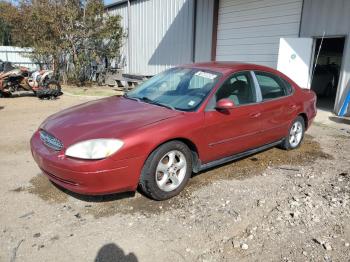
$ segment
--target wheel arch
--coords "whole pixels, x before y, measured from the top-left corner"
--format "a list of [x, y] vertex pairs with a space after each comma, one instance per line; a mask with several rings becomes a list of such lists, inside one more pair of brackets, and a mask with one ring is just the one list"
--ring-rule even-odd
[[308, 118], [306, 113], [301, 113], [297, 116], [301, 116], [304, 120], [305, 128], [305, 131], [308, 127]]
[[175, 141], [179, 141], [183, 143], [190, 149], [192, 157], [192, 161], [193, 161], [192, 165], [193, 169], [192, 167], [193, 172], [197, 173], [199, 169], [200, 163], [199, 153], [198, 148], [195, 143], [191, 140], [187, 138], [181, 137], [177, 137], [169, 139], [163, 141], [152, 149], [148, 154], [146, 159], [156, 150], [161, 146], [169, 142]]

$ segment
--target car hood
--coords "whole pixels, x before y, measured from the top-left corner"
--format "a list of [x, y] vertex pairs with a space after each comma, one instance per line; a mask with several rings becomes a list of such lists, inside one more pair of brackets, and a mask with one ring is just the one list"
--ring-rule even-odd
[[62, 141], [65, 146], [70, 145], [79, 141], [98, 138], [122, 138], [131, 132], [139, 128], [170, 118], [177, 116], [180, 112], [155, 105], [145, 103], [136, 101], [121, 97], [111, 97], [103, 99], [89, 102], [63, 110], [47, 118], [40, 127], [42, 129], [53, 135]]

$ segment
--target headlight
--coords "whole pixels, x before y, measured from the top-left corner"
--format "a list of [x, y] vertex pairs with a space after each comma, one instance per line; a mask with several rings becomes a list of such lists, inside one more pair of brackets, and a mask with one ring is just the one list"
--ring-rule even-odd
[[123, 141], [116, 139], [91, 139], [93, 140], [88, 140], [76, 143], [68, 148], [65, 153], [66, 156], [83, 159], [102, 159], [107, 157], [113, 154], [119, 150], [123, 145]]

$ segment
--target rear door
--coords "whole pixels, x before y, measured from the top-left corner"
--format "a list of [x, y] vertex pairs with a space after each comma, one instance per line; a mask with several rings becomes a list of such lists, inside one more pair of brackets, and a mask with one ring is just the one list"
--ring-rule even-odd
[[261, 106], [261, 138], [265, 143], [265, 144], [274, 142], [286, 136], [290, 125], [295, 116], [297, 108], [296, 104], [293, 99], [293, 89], [287, 81], [275, 74], [268, 72], [254, 71], [255, 77], [258, 84], [262, 99]]
[[[260, 104], [257, 101], [257, 90], [254, 82], [252, 73], [248, 71], [236, 73], [230, 76], [218, 90], [211, 100], [205, 113], [205, 125], [204, 129], [208, 151], [203, 162], [208, 162], [245, 151], [245, 150], [257, 147], [259, 143], [257, 139], [261, 128], [260, 124], [261, 112]], [[231, 99], [235, 103], [235, 108], [224, 111], [220, 111], [215, 109], [216, 102], [225, 98]]]

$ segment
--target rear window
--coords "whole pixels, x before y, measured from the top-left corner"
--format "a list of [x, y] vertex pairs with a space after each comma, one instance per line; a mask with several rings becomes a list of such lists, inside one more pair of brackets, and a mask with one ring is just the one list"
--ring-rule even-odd
[[199, 75], [194, 75], [190, 81], [189, 84], [188, 89], [199, 89], [203, 87], [204, 86], [208, 85], [212, 85], [215, 81], [214, 79], [203, 77]]
[[261, 90], [262, 95], [262, 99], [265, 100], [273, 99], [285, 96], [289, 94], [288, 89], [285, 82], [278, 76], [270, 73], [262, 72], [255, 72], [256, 77]]

